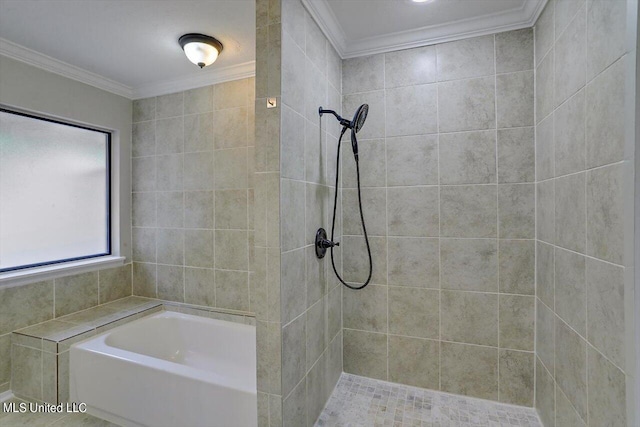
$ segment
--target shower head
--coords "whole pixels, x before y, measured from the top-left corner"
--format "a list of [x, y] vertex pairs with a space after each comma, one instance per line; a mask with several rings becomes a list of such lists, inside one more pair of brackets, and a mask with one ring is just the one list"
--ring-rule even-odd
[[348, 128], [357, 133], [362, 127], [366, 119], [368, 112], [369, 104], [363, 104], [359, 106], [351, 121], [345, 119], [339, 115], [333, 110], [324, 109], [321, 107], [319, 107], [319, 114], [321, 118], [325, 112], [334, 115], [336, 118], [344, 128]]
[[367, 117], [369, 107], [368, 104], [362, 104], [356, 111], [352, 120], [350, 124], [350, 128], [356, 133], [362, 128]]
[[351, 121], [345, 119], [332, 110], [326, 110], [319, 106], [319, 114], [321, 118], [324, 113], [329, 113], [335, 116], [343, 127], [342, 134], [344, 134], [348, 128], [352, 130], [351, 135], [352, 148], [356, 161], [358, 161], [358, 147], [356, 134], [363, 126], [367, 116], [369, 107], [368, 104], [362, 104], [357, 109]]

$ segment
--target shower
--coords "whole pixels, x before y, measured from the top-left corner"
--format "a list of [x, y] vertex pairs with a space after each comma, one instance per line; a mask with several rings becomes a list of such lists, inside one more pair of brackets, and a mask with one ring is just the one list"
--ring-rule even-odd
[[[365, 288], [370, 282], [372, 275], [372, 256], [364, 219], [361, 196], [360, 180], [359, 159], [357, 138], [356, 134], [360, 131], [367, 117], [369, 107], [368, 104], [362, 104], [356, 111], [351, 121], [343, 118], [332, 110], [326, 110], [321, 107], [319, 109], [319, 116], [321, 117], [326, 113], [333, 114], [343, 127], [340, 134], [338, 141], [336, 165], [336, 172], [333, 213], [331, 233], [330, 239], [327, 239], [327, 233], [323, 228], [319, 228], [316, 233], [316, 254], [319, 259], [325, 256], [327, 249], [330, 249], [332, 266], [335, 274], [342, 284], [351, 289], [357, 290]], [[339, 242], [334, 242], [334, 236], [336, 215], [339, 178], [341, 143], [343, 137], [348, 128], [351, 130], [351, 141], [356, 167], [356, 172], [359, 210], [362, 227], [366, 245], [369, 263], [369, 271], [367, 279], [363, 284], [355, 285], [350, 285], [340, 276], [335, 265], [334, 258], [334, 247], [339, 246]]]

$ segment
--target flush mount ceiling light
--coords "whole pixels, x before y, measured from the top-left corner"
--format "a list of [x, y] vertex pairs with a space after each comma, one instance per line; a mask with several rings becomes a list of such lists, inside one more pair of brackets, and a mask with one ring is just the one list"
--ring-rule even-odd
[[411, 0], [412, 2], [417, 3], [428, 3], [434, 1], [432, 0]]
[[190, 33], [184, 35], [179, 38], [179, 44], [183, 49], [188, 59], [193, 63], [197, 65], [201, 68], [213, 64], [216, 60], [218, 56], [223, 50], [223, 44], [214, 38], [206, 35], [195, 33]]

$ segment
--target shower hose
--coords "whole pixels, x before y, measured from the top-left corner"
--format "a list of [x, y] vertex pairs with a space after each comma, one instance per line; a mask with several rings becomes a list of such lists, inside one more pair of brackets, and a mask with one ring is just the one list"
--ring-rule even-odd
[[[361, 196], [361, 190], [359, 166], [359, 157], [356, 151], [354, 154], [356, 169], [358, 200], [361, 223], [367, 250], [369, 263], [369, 274], [364, 284], [352, 285], [345, 281], [338, 272], [334, 260], [334, 246], [330, 247], [331, 255], [331, 261], [334, 272], [342, 284], [351, 289], [358, 290], [365, 288], [370, 282], [372, 275], [372, 256], [364, 219]], [[340, 167], [341, 144], [343, 136], [348, 128], [343, 126], [338, 142], [337, 151], [336, 178], [335, 183], [333, 216], [331, 234], [331, 241], [334, 242], [334, 236], [336, 217], [338, 191]], [[357, 138], [352, 128], [352, 138]]]

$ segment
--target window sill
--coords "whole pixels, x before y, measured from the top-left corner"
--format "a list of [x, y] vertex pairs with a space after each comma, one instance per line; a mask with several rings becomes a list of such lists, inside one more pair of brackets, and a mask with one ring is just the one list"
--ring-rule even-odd
[[3, 273], [0, 274], [0, 286], [12, 286], [46, 280], [107, 268], [120, 266], [124, 264], [125, 257], [111, 255], [102, 257], [45, 266]]

